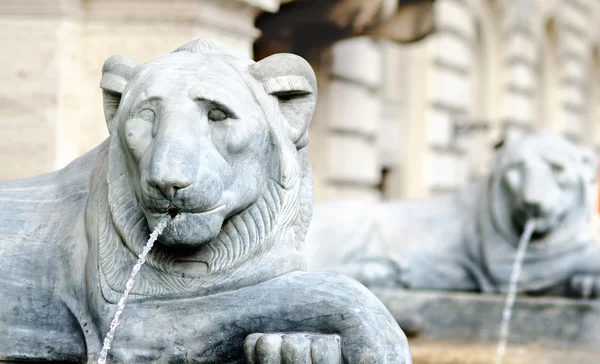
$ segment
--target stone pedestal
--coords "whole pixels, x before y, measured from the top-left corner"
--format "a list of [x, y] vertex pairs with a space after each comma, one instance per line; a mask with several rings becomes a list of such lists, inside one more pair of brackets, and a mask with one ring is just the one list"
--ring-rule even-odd
[[[415, 357], [415, 363], [482, 363], [493, 362], [505, 296], [495, 295], [395, 290], [380, 290], [372, 290], [399, 321], [416, 316], [420, 318], [422, 325], [422, 330], [416, 344], [421, 354]], [[571, 352], [586, 358], [598, 358], [600, 354], [600, 302], [584, 300], [574, 300], [558, 298], [543, 298], [517, 297], [510, 325], [508, 352], [518, 349], [533, 352], [546, 351], [550, 354], [558, 356]], [[471, 350], [488, 353], [483, 356], [492, 360], [470, 361], [419, 361], [416, 357], [427, 358], [425, 347], [436, 348], [451, 347], [464, 353]], [[554, 363], [558, 361], [541, 361], [545, 363]], [[573, 361], [578, 363], [587, 361]]]

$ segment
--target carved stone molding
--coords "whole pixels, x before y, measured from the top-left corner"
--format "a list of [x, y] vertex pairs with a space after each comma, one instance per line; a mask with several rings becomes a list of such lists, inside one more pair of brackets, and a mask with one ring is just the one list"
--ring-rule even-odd
[[174, 0], [170, 1], [146, 0], [0, 0], [0, 16], [7, 17], [49, 17], [81, 19], [87, 21], [131, 23], [142, 23], [199, 24], [237, 36], [256, 37], [261, 33], [253, 26], [255, 14], [259, 11], [265, 11], [276, 12], [279, 7], [279, 0]]
[[260, 34], [253, 25], [254, 15], [257, 10], [254, 3], [267, 1], [217, 0], [176, 0], [170, 1], [144, 0], [88, 0], [85, 9], [85, 15], [88, 20], [102, 22], [137, 23], [166, 23], [178, 25], [188, 25], [201, 24], [214, 30], [229, 33], [233, 35], [248, 37], [256, 37]]

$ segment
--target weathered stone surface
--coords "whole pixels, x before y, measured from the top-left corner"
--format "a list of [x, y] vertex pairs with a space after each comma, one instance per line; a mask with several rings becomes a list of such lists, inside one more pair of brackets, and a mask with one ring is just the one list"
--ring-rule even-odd
[[[292, 54], [277, 54], [255, 63], [217, 42], [199, 38], [172, 53], [140, 65], [126, 57], [112, 56], [104, 63], [101, 83], [106, 121], [111, 136], [105, 142], [58, 172], [29, 179], [0, 182], [0, 360], [72, 360], [93, 363], [97, 358], [127, 280], [150, 233], [167, 214], [172, 217], [138, 274], [108, 356], [111, 363], [243, 363], [245, 356], [248, 363], [286, 363], [289, 356], [304, 354], [302, 363], [338, 364], [341, 357], [345, 363], [411, 363], [406, 339], [395, 320], [376, 297], [356, 281], [337, 274], [302, 272], [306, 264], [301, 248], [312, 213], [312, 178], [307, 156], [308, 128], [317, 98], [316, 75], [306, 61]], [[305, 356], [306, 345], [310, 344], [312, 359]]]
[[[372, 289], [378, 298], [385, 304], [395, 317], [402, 320], [407, 316], [419, 317], [421, 321], [420, 338], [426, 341], [443, 341], [497, 343], [505, 297], [500, 295], [481, 295], [465, 293], [433, 292], [397, 289]], [[537, 346], [558, 349], [567, 349], [596, 350], [596, 355], [600, 355], [600, 303], [593, 300], [573, 300], [561, 298], [543, 298], [519, 297], [516, 301], [510, 325], [509, 343], [524, 346]]]
[[592, 151], [574, 144], [564, 138], [539, 130], [513, 143], [509, 143], [497, 154], [492, 174], [467, 186], [456, 194], [425, 200], [373, 203], [354, 201], [327, 203], [316, 208], [313, 222], [307, 236], [310, 268], [314, 270], [335, 270], [351, 275], [370, 287], [397, 285], [418, 289], [456, 290], [495, 293], [507, 291], [518, 240], [527, 219], [535, 219], [536, 229], [526, 254], [518, 286], [519, 291], [536, 295], [556, 295], [578, 297], [600, 297], [600, 246], [590, 235], [590, 218], [592, 203], [590, 184], [596, 177], [597, 163]]

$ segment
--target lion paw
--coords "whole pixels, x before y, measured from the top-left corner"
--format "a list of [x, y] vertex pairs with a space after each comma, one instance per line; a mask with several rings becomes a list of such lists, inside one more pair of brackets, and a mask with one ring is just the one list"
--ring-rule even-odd
[[570, 291], [572, 296], [579, 298], [600, 298], [600, 274], [576, 274], [571, 278], [570, 283]]
[[250, 335], [245, 339], [244, 348], [245, 359], [247, 364], [342, 364], [341, 349], [341, 341], [339, 335], [331, 335], [308, 333], [293, 333], [289, 334], [279, 333], [271, 333], [267, 334], [259, 333], [255, 333]]

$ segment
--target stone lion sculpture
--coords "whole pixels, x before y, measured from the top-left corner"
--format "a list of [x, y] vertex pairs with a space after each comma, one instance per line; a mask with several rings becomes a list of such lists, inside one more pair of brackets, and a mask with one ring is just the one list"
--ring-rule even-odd
[[150, 232], [167, 214], [174, 215], [138, 275], [111, 349], [108, 362], [121, 363], [177, 362], [228, 363], [411, 363], [406, 338], [383, 304], [358, 282], [338, 274], [306, 273], [302, 245], [312, 212], [312, 173], [307, 159], [308, 127], [316, 103], [317, 87], [314, 73], [306, 61], [292, 54], [277, 54], [256, 63], [213, 41], [202, 38], [141, 66], [126, 57], [111, 57], [105, 62], [100, 85], [104, 96], [104, 108], [110, 138], [60, 171], [29, 179], [0, 182], [0, 291], [3, 297], [0, 307], [0, 358], [5, 359], [29, 359], [95, 361], [129, 274]]
[[[542, 129], [532, 133], [498, 151], [491, 174], [467, 186], [455, 194], [425, 200], [373, 203], [351, 202], [334, 202], [317, 206], [307, 238], [310, 270], [339, 270], [372, 287], [399, 286], [416, 289], [451, 290], [506, 293], [520, 235], [528, 219], [535, 219], [536, 227], [524, 261], [518, 288], [522, 293], [594, 297], [600, 297], [600, 245], [591, 237], [591, 184], [595, 181], [597, 162], [592, 151]], [[327, 248], [345, 246], [344, 253], [335, 254]]]

